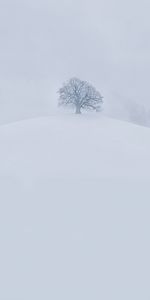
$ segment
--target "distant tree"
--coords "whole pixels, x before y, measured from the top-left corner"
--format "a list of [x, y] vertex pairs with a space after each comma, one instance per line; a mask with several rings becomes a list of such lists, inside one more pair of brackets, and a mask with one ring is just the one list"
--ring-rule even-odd
[[101, 95], [92, 85], [85, 81], [81, 81], [80, 79], [76, 78], [71, 78], [68, 82], [64, 84], [62, 88], [59, 89], [59, 105], [66, 106], [70, 105], [71, 106], [75, 107], [75, 110], [76, 114], [80, 114], [82, 109], [89, 109], [97, 111], [101, 111], [101, 106], [103, 102], [103, 98]]
[[130, 121], [136, 123], [140, 125], [147, 126], [149, 126], [149, 112], [143, 105], [136, 103], [131, 103], [131, 105], [129, 111], [129, 117]]

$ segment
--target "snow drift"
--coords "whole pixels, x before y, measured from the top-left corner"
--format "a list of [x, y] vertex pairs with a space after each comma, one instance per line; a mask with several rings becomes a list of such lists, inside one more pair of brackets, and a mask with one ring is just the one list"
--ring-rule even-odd
[[121, 300], [146, 299], [150, 293], [149, 282], [150, 259], [149, 216], [150, 207], [149, 200], [150, 141], [149, 136], [149, 129], [97, 116], [92, 114], [79, 116], [70, 115], [36, 119], [11, 124], [0, 127], [0, 233], [1, 240], [0, 254], [0, 299], [18, 299], [31, 300], [54, 299], [75, 300], [107, 299]]

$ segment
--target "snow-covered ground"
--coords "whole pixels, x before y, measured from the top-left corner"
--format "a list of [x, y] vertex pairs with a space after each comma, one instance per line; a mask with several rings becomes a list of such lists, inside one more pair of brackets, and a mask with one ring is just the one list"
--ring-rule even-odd
[[0, 300], [101, 300], [141, 300], [150, 298], [150, 217], [150, 129], [102, 117], [98, 114], [78, 116], [74, 115], [56, 116], [31, 120], [0, 126], [0, 273]]

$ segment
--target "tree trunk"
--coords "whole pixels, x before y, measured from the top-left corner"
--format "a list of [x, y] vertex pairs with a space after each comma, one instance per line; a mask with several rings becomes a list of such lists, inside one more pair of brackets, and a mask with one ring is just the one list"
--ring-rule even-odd
[[81, 111], [80, 106], [76, 106], [76, 114], [81, 114]]

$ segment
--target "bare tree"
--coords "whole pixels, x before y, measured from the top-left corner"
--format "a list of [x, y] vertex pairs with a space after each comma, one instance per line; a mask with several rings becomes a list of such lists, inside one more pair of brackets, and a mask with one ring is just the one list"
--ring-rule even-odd
[[92, 109], [98, 111], [100, 111], [102, 103], [103, 103], [103, 98], [101, 95], [92, 85], [85, 81], [81, 81], [80, 79], [76, 78], [71, 78], [68, 82], [64, 84], [62, 88], [60, 88], [59, 93], [59, 105], [67, 106], [69, 105], [75, 107], [77, 115], [78, 114], [80, 114], [82, 109]]

